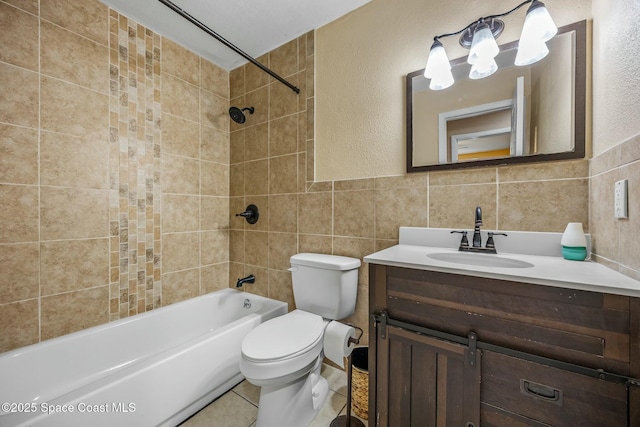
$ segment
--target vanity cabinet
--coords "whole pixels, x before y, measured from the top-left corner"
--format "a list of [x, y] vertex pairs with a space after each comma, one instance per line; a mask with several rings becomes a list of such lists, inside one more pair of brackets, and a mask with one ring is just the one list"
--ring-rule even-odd
[[390, 427], [430, 426], [463, 427], [563, 426], [606, 427], [640, 426], [640, 384], [632, 379], [640, 377], [640, 303], [638, 298], [503, 280], [431, 271], [369, 264], [370, 300], [369, 420], [371, 426]]
[[479, 364], [468, 363], [474, 357], [467, 346], [432, 338], [399, 328], [388, 326], [384, 338], [377, 336], [377, 393], [379, 397], [376, 417], [369, 420], [378, 419], [379, 425], [398, 426], [466, 426], [469, 421], [478, 419], [480, 376]]
[[521, 424], [528, 425], [583, 426], [627, 426], [627, 390], [625, 385], [617, 384], [533, 362], [490, 351], [483, 351], [483, 364], [481, 395], [481, 426], [509, 426]]

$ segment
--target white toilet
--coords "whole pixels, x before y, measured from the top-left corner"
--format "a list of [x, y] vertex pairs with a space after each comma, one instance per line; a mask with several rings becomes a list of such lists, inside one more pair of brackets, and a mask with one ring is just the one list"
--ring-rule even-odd
[[331, 321], [345, 318], [354, 313], [357, 293], [359, 259], [332, 255], [304, 253], [292, 256], [290, 260], [296, 309], [287, 314], [270, 320], [259, 325], [246, 336], [242, 344], [241, 371], [248, 381], [261, 388], [257, 422], [257, 427], [305, 427], [310, 423], [324, 403], [328, 394], [328, 383], [320, 374], [323, 357], [323, 338], [325, 329]]

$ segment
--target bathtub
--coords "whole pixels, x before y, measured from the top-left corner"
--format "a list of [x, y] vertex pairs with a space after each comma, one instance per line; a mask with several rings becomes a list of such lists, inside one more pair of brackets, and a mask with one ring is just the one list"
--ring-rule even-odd
[[287, 304], [247, 293], [226, 289], [155, 310], [0, 354], [0, 426], [175, 426], [244, 379], [239, 370], [242, 340], [249, 331], [262, 322], [287, 312]]

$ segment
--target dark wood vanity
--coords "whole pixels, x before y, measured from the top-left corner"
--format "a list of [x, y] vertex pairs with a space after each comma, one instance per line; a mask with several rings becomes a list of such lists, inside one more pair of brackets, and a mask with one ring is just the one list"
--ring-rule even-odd
[[370, 344], [369, 355], [369, 425], [384, 427], [438, 426], [449, 427], [479, 427], [554, 426], [609, 427], [640, 426], [640, 382], [633, 379], [640, 379], [640, 298], [525, 283], [514, 281], [374, 264], [369, 265]]

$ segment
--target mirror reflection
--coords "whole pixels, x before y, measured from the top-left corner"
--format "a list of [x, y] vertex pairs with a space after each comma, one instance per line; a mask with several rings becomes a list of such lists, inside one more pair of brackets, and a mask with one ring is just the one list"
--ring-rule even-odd
[[470, 67], [465, 57], [452, 62], [455, 84], [445, 90], [435, 91], [429, 89], [429, 80], [423, 77], [423, 69], [407, 75], [407, 172], [437, 169], [448, 169], [469, 166], [574, 158], [584, 157], [585, 76], [586, 22], [582, 22], [561, 28], [556, 36], [548, 42], [550, 52], [546, 58], [529, 66], [519, 67], [514, 65], [518, 42], [502, 46], [500, 53], [496, 58], [499, 68], [495, 74], [480, 80], [468, 79]]

